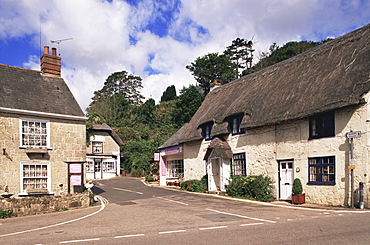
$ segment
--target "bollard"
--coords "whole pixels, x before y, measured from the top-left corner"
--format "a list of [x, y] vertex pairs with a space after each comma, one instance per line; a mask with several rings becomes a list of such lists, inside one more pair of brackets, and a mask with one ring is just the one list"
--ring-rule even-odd
[[364, 208], [364, 192], [363, 188], [364, 186], [363, 182], [359, 182], [359, 196], [360, 194], [359, 199], [359, 208], [362, 209]]

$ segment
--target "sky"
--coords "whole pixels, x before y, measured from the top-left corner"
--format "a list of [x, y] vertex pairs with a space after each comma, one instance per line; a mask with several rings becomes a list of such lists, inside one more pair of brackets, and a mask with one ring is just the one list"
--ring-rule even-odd
[[[124, 70], [142, 78], [143, 88], [140, 92], [146, 99], [153, 98], [157, 104], [168, 86], [175, 85], [177, 91], [192, 84], [196, 85], [195, 79], [185, 67], [198, 57], [215, 52], [222, 53], [237, 37], [254, 41], [254, 63], [256, 63], [262, 52], [266, 52], [273, 42], [282, 47], [286, 42], [305, 40], [320, 41], [327, 38], [336, 38], [370, 23], [370, 0], [364, 0], [189, 0], [33, 0], [0, 0], [0, 63], [7, 65], [36, 70], [40, 70], [39, 59], [43, 51], [43, 46], [56, 47], [62, 59], [62, 76], [84, 111], [90, 103], [94, 92], [102, 88], [107, 77], [112, 73]], [[50, 41], [68, 39], [57, 44]]]

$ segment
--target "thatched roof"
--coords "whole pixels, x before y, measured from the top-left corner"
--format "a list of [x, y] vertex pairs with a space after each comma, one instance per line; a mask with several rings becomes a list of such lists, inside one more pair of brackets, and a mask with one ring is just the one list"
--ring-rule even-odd
[[227, 133], [225, 118], [238, 114], [245, 114], [241, 126], [243, 128], [251, 128], [277, 124], [287, 121], [305, 118], [318, 113], [356, 105], [363, 103], [363, 95], [370, 90], [369, 68], [370, 60], [370, 24], [343, 36], [318, 46], [290, 59], [283, 61], [258, 72], [243, 77], [216, 89], [210, 92], [181, 135], [177, 135], [176, 139], [170, 139], [179, 143], [202, 139], [197, 129], [201, 125], [208, 122], [215, 122], [212, 132], [212, 136]]
[[122, 140], [115, 132], [110, 126], [105, 123], [93, 123], [93, 125], [91, 129], [88, 130], [91, 132], [100, 132], [98, 131], [106, 132], [112, 137], [119, 146], [123, 146], [124, 144]]
[[24, 69], [0, 64], [0, 107], [5, 108], [40, 112], [66, 115], [73, 116], [84, 117], [84, 114], [64, 80], [61, 77], [44, 75], [39, 71]]

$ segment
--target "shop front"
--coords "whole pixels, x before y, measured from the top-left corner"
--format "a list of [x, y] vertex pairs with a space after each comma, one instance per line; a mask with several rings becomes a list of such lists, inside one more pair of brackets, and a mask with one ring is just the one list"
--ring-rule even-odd
[[160, 151], [160, 186], [179, 186], [180, 182], [184, 179], [184, 165], [183, 146], [182, 145], [163, 149]]

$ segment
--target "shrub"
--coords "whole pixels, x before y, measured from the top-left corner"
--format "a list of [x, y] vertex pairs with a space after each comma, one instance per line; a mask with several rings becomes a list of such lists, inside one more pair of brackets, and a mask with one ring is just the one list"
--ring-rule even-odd
[[295, 178], [293, 182], [292, 193], [295, 194], [302, 194], [303, 190], [301, 180], [297, 178], [296, 179]]
[[10, 218], [12, 215], [12, 211], [10, 210], [4, 210], [0, 208], [0, 219]]
[[132, 169], [131, 172], [131, 176], [134, 177], [140, 177], [144, 176], [144, 170], [140, 168], [134, 168], [136, 169]]
[[272, 181], [270, 177], [261, 175], [256, 176], [232, 176], [230, 183], [226, 187], [226, 193], [230, 196], [234, 197], [238, 197], [250, 199], [267, 202], [275, 200], [272, 194]]
[[207, 186], [208, 180], [207, 175], [204, 175], [201, 180], [188, 180], [181, 183], [180, 188], [182, 190], [184, 190], [192, 192], [206, 192], [208, 188]]
[[154, 181], [154, 179], [152, 175], [148, 175], [145, 177], [145, 181], [150, 182]]

